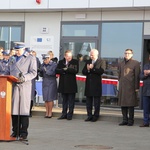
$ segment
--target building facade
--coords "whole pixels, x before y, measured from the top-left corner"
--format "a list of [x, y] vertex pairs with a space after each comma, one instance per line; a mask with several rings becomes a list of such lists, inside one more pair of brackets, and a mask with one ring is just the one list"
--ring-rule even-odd
[[[91, 48], [97, 48], [99, 51], [102, 58], [106, 60], [107, 66], [106, 74], [114, 78], [117, 78], [117, 66], [123, 57], [125, 49], [130, 48], [134, 50], [134, 58], [141, 62], [141, 66], [145, 63], [148, 57], [148, 53], [150, 52], [150, 0], [77, 0], [23, 0], [6, 0], [4, 1], [0, 1], [0, 45], [4, 47], [4, 49], [10, 49], [13, 45], [13, 41], [24, 41], [28, 47], [37, 51], [38, 57], [42, 54], [49, 50], [53, 50], [55, 56], [59, 58], [63, 58], [64, 51], [68, 49], [72, 50], [75, 58], [76, 58], [78, 54], [83, 54], [84, 59], [88, 59], [88, 55]], [[84, 87], [83, 83], [78, 83], [79, 87], [79, 91], [76, 98], [82, 102], [84, 98], [83, 93]], [[107, 97], [115, 97], [116, 94], [112, 93], [109, 94], [104, 92], [103, 96]], [[110, 91], [110, 87], [107, 86], [106, 90]], [[79, 73], [81, 75], [81, 69]]]

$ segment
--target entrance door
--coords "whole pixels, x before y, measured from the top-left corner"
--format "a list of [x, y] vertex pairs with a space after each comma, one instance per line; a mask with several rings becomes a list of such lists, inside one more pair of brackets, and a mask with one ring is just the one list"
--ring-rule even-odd
[[[85, 64], [85, 61], [89, 59], [90, 58], [89, 55], [90, 50], [96, 48], [97, 50], [97, 40], [93, 41], [87, 40], [73, 40], [65, 39], [67, 40], [62, 40], [61, 45], [60, 55], [60, 59], [63, 59], [64, 55], [64, 52], [67, 50], [72, 50], [73, 54], [73, 58], [78, 59], [79, 61], [79, 70], [78, 75], [82, 75], [82, 70]], [[85, 87], [85, 83], [82, 81], [77, 81], [78, 89], [78, 93], [76, 95], [76, 102], [80, 103], [80, 104], [84, 102], [85, 102], [84, 91]], [[81, 59], [78, 58], [83, 58]]]
[[97, 48], [97, 40], [93, 41], [85, 40], [62, 40], [61, 45], [60, 57], [62, 60], [65, 50], [72, 50], [74, 58], [75, 56], [76, 58], [78, 54], [87, 55], [89, 55], [90, 50], [94, 48]]

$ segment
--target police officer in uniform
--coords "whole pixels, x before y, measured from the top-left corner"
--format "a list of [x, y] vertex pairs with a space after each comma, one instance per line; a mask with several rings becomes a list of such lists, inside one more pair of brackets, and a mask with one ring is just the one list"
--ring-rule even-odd
[[32, 79], [36, 77], [37, 73], [37, 69], [36, 58], [31, 55], [26, 51], [25, 50], [25, 44], [21, 42], [18, 42], [14, 43], [14, 48], [16, 51], [16, 55], [11, 57], [9, 61], [9, 64], [6, 71], [5, 70], [5, 74], [10, 75], [12, 75], [18, 78], [18, 82], [17, 82], [13, 84], [12, 99], [12, 130], [13, 132], [11, 136], [14, 137], [18, 137], [23, 140], [24, 140], [27, 138], [28, 134], [29, 118], [29, 114], [31, 99], [31, 93], [32, 83]]
[[10, 51], [9, 50], [5, 50], [1, 53], [3, 54], [3, 58], [4, 59], [0, 60], [0, 74], [4, 74], [5, 71], [7, 66], [8, 66], [9, 61], [9, 57]]

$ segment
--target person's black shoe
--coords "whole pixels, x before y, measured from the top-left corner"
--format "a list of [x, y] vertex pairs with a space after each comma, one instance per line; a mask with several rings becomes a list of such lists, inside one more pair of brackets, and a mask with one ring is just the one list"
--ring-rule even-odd
[[91, 121], [92, 122], [96, 122], [97, 121], [99, 117], [96, 117], [94, 116]]
[[138, 127], [149, 127], [149, 124], [143, 124]]
[[133, 123], [128, 123], [127, 126], [133, 126]]
[[52, 118], [52, 116], [48, 116], [47, 118]]
[[14, 131], [11, 135], [11, 137], [17, 137], [17, 135]]
[[128, 125], [128, 122], [123, 122], [118, 125], [120, 126]]
[[93, 117], [89, 117], [85, 119], [86, 123], [88, 121], [91, 121]]
[[23, 135], [20, 135], [20, 138], [18, 139], [23, 140], [27, 140], [27, 136]]
[[68, 117], [63, 115], [59, 117], [58, 120], [64, 119], [68, 119], [66, 118]]
[[72, 120], [72, 117], [67, 117], [67, 120]]

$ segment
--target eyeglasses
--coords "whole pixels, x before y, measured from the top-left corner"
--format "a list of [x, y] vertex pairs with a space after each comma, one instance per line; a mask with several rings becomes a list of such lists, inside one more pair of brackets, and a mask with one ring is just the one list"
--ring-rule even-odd
[[126, 55], [133, 54], [131, 53], [123, 53]]

